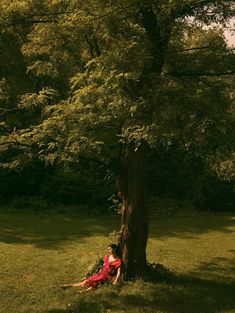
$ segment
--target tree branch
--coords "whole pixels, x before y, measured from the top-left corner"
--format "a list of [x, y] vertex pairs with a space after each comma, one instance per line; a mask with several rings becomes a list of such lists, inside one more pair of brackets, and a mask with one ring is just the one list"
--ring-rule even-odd
[[59, 23], [59, 21], [57, 20], [27, 20], [29, 21], [25, 20], [23, 21], [15, 22], [9, 25], [28, 25], [35, 24], [50, 23]]
[[235, 73], [235, 69], [234, 71], [222, 72], [199, 72], [195, 71], [189, 72], [169, 72], [165, 74], [171, 76], [176, 77], [181, 77], [185, 76], [190, 77], [190, 76], [194, 77], [207, 76], [219, 76], [234, 75]]
[[211, 46], [204, 46], [200, 47], [196, 47], [190, 48], [180, 50], [172, 51], [176, 53], [181, 53], [189, 51], [199, 50], [208, 49], [213, 49], [213, 47]]
[[21, 109], [17, 107], [18, 108], [6, 109], [0, 108], [0, 110], [4, 111], [0, 113], [0, 117], [6, 114], [7, 113], [14, 111], [21, 110]]
[[[208, 49], [214, 51], [215, 49], [220, 51], [224, 51], [226, 50], [224, 49], [218, 49], [218, 47], [208, 46], [204, 46], [200, 47], [196, 47], [190, 48], [180, 50], [176, 50], [174, 51], [173, 49], [173, 52], [177, 53], [181, 53], [190, 51], [199, 50]], [[233, 51], [235, 50], [235, 48], [229, 48], [225, 51]]]
[[[76, 9], [73, 13], [73, 11], [69, 11], [50, 13], [38, 14], [30, 15], [26, 16], [24, 19], [19, 19], [15, 22], [7, 24], [10, 26], [15, 25], [23, 25], [41, 23], [59, 23], [59, 20], [49, 19], [46, 20], [36, 19], [33, 18], [42, 17], [40, 18], [54, 16], [75, 14], [79, 12], [80, 13], [84, 13], [81, 11], [76, 11]], [[129, 9], [136, 7], [135, 3], [130, 5], [122, 8], [121, 8], [113, 10], [103, 14], [98, 15], [97, 13], [90, 17], [93, 18], [92, 21], [98, 20], [112, 15], [115, 14], [119, 16], [121, 13], [125, 12]]]
[[97, 39], [94, 37], [90, 39], [87, 33], [84, 36], [87, 43], [88, 43], [90, 50], [91, 57], [93, 58], [97, 56], [97, 57], [101, 55], [101, 53], [99, 45]]

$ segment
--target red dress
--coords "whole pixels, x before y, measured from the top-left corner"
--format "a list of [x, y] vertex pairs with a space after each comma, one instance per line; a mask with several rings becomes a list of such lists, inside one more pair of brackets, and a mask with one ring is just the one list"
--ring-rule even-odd
[[109, 255], [106, 255], [104, 258], [104, 263], [103, 267], [100, 272], [91, 276], [85, 279], [89, 287], [95, 287], [99, 284], [103, 284], [108, 281], [116, 274], [117, 270], [121, 265], [121, 259], [118, 259], [114, 261], [110, 262], [109, 261]]

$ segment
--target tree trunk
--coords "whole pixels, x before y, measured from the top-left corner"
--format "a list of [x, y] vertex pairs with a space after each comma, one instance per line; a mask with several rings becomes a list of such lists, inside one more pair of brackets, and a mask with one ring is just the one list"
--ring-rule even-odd
[[147, 149], [147, 144], [142, 144], [136, 148], [134, 145], [129, 145], [124, 149], [120, 176], [118, 178], [119, 194], [122, 200], [122, 208], [121, 231], [119, 244], [121, 248], [123, 262], [124, 264], [124, 278], [129, 279], [134, 278], [142, 275], [147, 270], [146, 251], [148, 233], [149, 215], [148, 204], [147, 181], [147, 171], [146, 167]]
[[[122, 152], [121, 169], [117, 182], [120, 195], [122, 202], [122, 209], [121, 232], [119, 244], [122, 252], [122, 258], [124, 262], [124, 274], [125, 278], [129, 279], [144, 275], [147, 269], [146, 250], [148, 236], [149, 216], [148, 202], [147, 181], [147, 168], [146, 164], [148, 144], [142, 142], [137, 148], [134, 144], [130, 144], [124, 147]], [[143, 6], [137, 19], [145, 29], [150, 43], [150, 52], [153, 57], [153, 62], [147, 64], [139, 81], [134, 89], [134, 95], [139, 95], [143, 97], [151, 97], [152, 83], [152, 78], [151, 73], [160, 76], [164, 62], [165, 54], [170, 37], [172, 26], [172, 20], [158, 21], [156, 16], [152, 7]], [[146, 118], [151, 117], [153, 109], [154, 107], [146, 106], [146, 112], [142, 112]]]

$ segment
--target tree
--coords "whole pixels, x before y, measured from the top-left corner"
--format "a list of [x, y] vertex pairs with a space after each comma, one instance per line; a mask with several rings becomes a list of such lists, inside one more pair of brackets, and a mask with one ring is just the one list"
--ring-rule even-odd
[[[28, 63], [28, 71], [38, 82], [33, 94], [24, 94], [19, 102], [18, 107], [27, 111], [38, 106], [40, 117], [29, 123], [28, 129], [22, 128], [2, 137], [2, 147], [10, 146], [19, 147], [21, 159], [37, 154], [39, 158], [47, 162], [65, 162], [69, 164], [83, 158], [96, 160], [112, 170], [116, 177], [118, 193], [122, 201], [122, 215], [120, 241], [126, 277], [131, 278], [143, 274], [147, 268], [146, 250], [149, 219], [147, 177], [147, 157], [149, 148], [163, 142], [165, 146], [169, 145], [177, 139], [185, 149], [192, 150], [195, 146], [199, 153], [207, 155], [208, 161], [211, 154], [230, 154], [233, 148], [233, 135], [231, 131], [234, 121], [230, 113], [232, 98], [232, 82], [229, 75], [234, 74], [234, 51], [228, 48], [220, 31], [208, 29], [203, 29], [202, 25], [208, 25], [212, 22], [225, 23], [227, 19], [234, 15], [234, 1], [161, 1], [147, 0], [111, 1], [91, 0], [86, 2], [75, 0], [69, 3], [61, 1], [30, 1], [19, 1], [10, 5], [6, 11], [2, 10], [1, 22], [6, 29], [13, 28], [24, 35], [22, 50]], [[211, 142], [212, 138], [217, 131], [218, 140]], [[191, 133], [198, 136], [194, 141]]]

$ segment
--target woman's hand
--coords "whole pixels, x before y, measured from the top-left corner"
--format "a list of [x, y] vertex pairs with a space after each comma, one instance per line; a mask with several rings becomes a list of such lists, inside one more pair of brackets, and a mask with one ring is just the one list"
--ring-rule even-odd
[[121, 268], [119, 267], [117, 271], [117, 273], [116, 277], [113, 282], [113, 285], [115, 285], [119, 282], [121, 273]]

